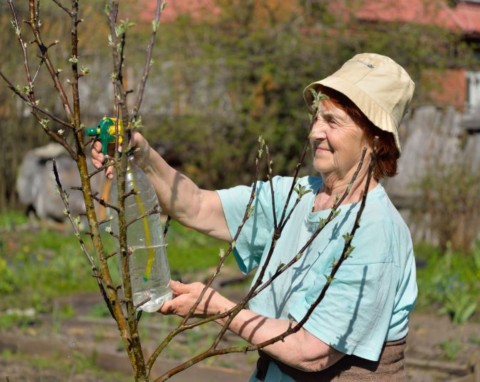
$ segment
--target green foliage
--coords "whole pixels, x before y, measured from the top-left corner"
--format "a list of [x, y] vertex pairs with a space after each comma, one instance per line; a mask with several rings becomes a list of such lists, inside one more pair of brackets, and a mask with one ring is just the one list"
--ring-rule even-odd
[[90, 310], [88, 315], [95, 318], [104, 318], [111, 317], [111, 315], [106, 304], [102, 303], [98, 304], [94, 304]]
[[[145, 127], [142, 131], [153, 143], [167, 148], [167, 157], [204, 187], [217, 188], [253, 181], [257, 137], [262, 134], [268, 142], [273, 161], [273, 173], [290, 174], [297, 161], [307, 135], [308, 110], [303, 100], [302, 91], [306, 85], [329, 74], [348, 58], [361, 51], [371, 51], [389, 55], [407, 68], [417, 82], [425, 68], [459, 67], [470, 62], [470, 52], [459, 43], [457, 37], [437, 28], [411, 24], [375, 26], [350, 19], [348, 13], [337, 14], [331, 11], [330, 3], [325, 1], [271, 2], [217, 1], [220, 13], [202, 18], [182, 16], [173, 21], [159, 23], [161, 37], [154, 51], [153, 64], [142, 112]], [[89, 97], [82, 99], [82, 122], [88, 126], [112, 106], [112, 95], [105, 91], [112, 68], [108, 40], [109, 31], [103, 10], [104, 1], [93, 0], [81, 6], [80, 50], [77, 58], [82, 71], [89, 71], [89, 75], [80, 81], [89, 91]], [[1, 129], [6, 133], [0, 143], [4, 155], [0, 162], [0, 171], [5, 182], [0, 185], [0, 208], [15, 204], [15, 174], [25, 151], [47, 141], [41, 127], [20, 116], [28, 114], [27, 107], [17, 112], [9, 91], [5, 87], [0, 93], [0, 100], [5, 106], [9, 122]], [[152, 29], [150, 22], [137, 17], [144, 11], [140, 2], [125, 2], [120, 9], [121, 31], [128, 30], [126, 61], [130, 86], [134, 88], [143, 71], [145, 47]], [[58, 40], [59, 44], [49, 50], [49, 55], [61, 72], [60, 81], [68, 79], [68, 69], [70, 25], [63, 11], [54, 4], [42, 1], [41, 15], [44, 37], [47, 42]], [[15, 85], [26, 86], [22, 70], [18, 70], [18, 44], [10, 27], [10, 32], [0, 35], [0, 47], [13, 54], [4, 56], [2, 68], [12, 78]], [[54, 111], [62, 109], [41, 69], [36, 80], [35, 89], [42, 106]], [[0, 7], [0, 21], [5, 25], [10, 23], [9, 7], [3, 3]], [[20, 19], [28, 17], [28, 6], [17, 2]], [[420, 97], [423, 87], [418, 87], [416, 94]]]
[[10, 309], [0, 315], [0, 329], [7, 329], [15, 327], [20, 328], [27, 328], [31, 326], [35, 323], [36, 317], [31, 314], [28, 311], [24, 312], [20, 310]]
[[78, 374], [83, 373], [85, 380], [112, 382], [130, 382], [132, 377], [128, 377], [124, 374], [116, 372], [100, 370], [96, 364], [96, 353], [86, 354], [73, 351], [69, 357], [64, 354], [58, 354], [54, 356], [47, 356], [29, 355], [21, 353], [15, 353], [8, 350], [5, 350], [0, 353], [0, 358], [20, 365], [25, 363], [38, 370], [49, 371], [54, 375], [46, 375], [43, 373], [39, 376], [40, 380], [61, 380], [58, 378], [65, 378], [64, 380], [71, 379], [73, 371]]
[[7, 232], [13, 230], [22, 225], [28, 222], [28, 218], [23, 214], [13, 210], [5, 210], [0, 215], [0, 232]]
[[[4, 259], [0, 257], [0, 273], [2, 276], [0, 279], [0, 294], [6, 294], [14, 292], [16, 288], [16, 283], [17, 283], [16, 279], [12, 270]], [[3, 247], [3, 241], [0, 243]]]
[[[221, 249], [227, 248], [226, 243], [210, 238], [191, 229], [185, 228], [176, 222], [172, 222], [166, 237], [167, 245], [167, 253], [171, 270], [173, 275], [182, 273], [208, 269], [217, 265], [219, 260], [219, 253]], [[227, 264], [234, 264], [233, 254], [231, 254], [227, 260]]]
[[452, 361], [456, 360], [458, 356], [463, 349], [462, 342], [457, 339], [449, 339], [451, 340], [447, 340], [440, 343], [440, 347], [443, 353], [443, 357], [448, 361]]
[[91, 291], [96, 290], [96, 283], [92, 277], [90, 268], [84, 256], [81, 252], [76, 236], [45, 230], [39, 232], [17, 231], [8, 232], [8, 236], [1, 235], [0, 239], [3, 243], [2, 259], [7, 268], [6, 279], [2, 278], [2, 286], [6, 281], [10, 280], [8, 293], [3, 293], [0, 305], [0, 310], [11, 308], [32, 307], [39, 312], [51, 311], [52, 305], [52, 299], [61, 295], [65, 295], [78, 291]]
[[435, 310], [440, 314], [448, 314], [454, 323], [465, 323], [474, 316], [480, 306], [480, 298], [478, 291], [480, 284], [480, 268], [477, 260], [480, 255], [480, 246], [477, 246], [473, 252], [469, 253], [454, 252], [451, 249], [444, 253], [438, 249], [425, 244], [416, 247], [416, 255], [420, 262], [425, 263], [425, 267], [419, 267], [418, 272], [419, 298], [418, 309], [430, 311]]
[[[248, 17], [248, 7], [238, 2], [229, 3], [225, 2], [218, 20], [214, 23], [200, 23], [184, 18], [165, 26], [163, 32], [166, 37], [160, 48], [163, 56], [172, 57], [176, 63], [168, 68], [164, 79], [166, 87], [180, 90], [169, 93], [171, 107], [175, 107], [175, 113], [161, 121], [160, 128], [157, 122], [146, 122], [146, 126], [155, 126], [155, 132], [148, 131], [153, 142], [170, 142], [173, 150], [185, 165], [183, 170], [201, 184], [210, 187], [220, 187], [237, 183], [248, 183], [252, 181], [258, 137], [262, 135], [268, 143], [273, 160], [275, 173], [290, 173], [297, 160], [307, 135], [308, 111], [301, 94], [306, 83], [319, 76], [325, 61], [317, 60], [324, 49], [317, 41], [302, 41], [300, 24], [296, 24], [300, 16], [293, 13], [286, 19], [268, 24], [259, 22], [256, 16]], [[309, 70], [312, 76], [305, 76], [304, 72]]]
[[308, 109], [303, 100], [302, 91], [306, 85], [331, 73], [356, 52], [369, 51], [386, 54], [405, 66], [417, 82], [426, 68], [459, 67], [469, 62], [470, 54], [455, 55], [453, 47], [458, 45], [458, 37], [440, 29], [423, 25], [373, 25], [348, 19], [348, 14], [339, 15], [332, 12], [327, 2], [286, 2], [274, 5], [272, 1], [261, 2], [219, 1], [219, 16], [197, 20], [185, 16], [162, 26], [163, 41], [159, 48], [161, 57], [172, 60], [161, 68], [161, 86], [171, 91], [159, 91], [159, 107], [166, 112], [155, 117], [145, 116], [146, 133], [152, 142], [168, 146], [182, 166], [182, 170], [203, 186], [217, 188], [252, 181], [257, 137], [262, 135], [268, 143], [273, 161], [273, 172], [277, 174], [291, 174], [307, 135], [308, 122]]
[[[98, 105], [108, 97], [100, 79], [105, 78], [112, 71], [110, 51], [107, 47], [108, 28], [105, 17], [101, 10], [105, 0], [91, 0], [81, 5], [80, 18], [84, 19], [79, 28], [80, 37], [78, 57], [72, 57], [71, 46], [71, 21], [67, 15], [58, 5], [51, 1], [36, 2], [39, 6], [43, 40], [48, 47], [48, 53], [58, 73], [58, 80], [64, 83], [71, 81], [70, 62], [78, 60], [81, 72], [91, 72], [87, 79], [82, 78], [83, 86], [87, 86], [99, 97], [92, 102], [91, 110], [83, 109], [85, 116], [94, 114], [95, 121], [98, 117]], [[30, 107], [14, 97], [3, 81], [0, 90], [0, 121], [1, 129], [0, 150], [2, 154], [0, 158], [0, 212], [19, 207], [18, 196], [15, 191], [16, 177], [23, 158], [27, 151], [51, 142], [41, 125], [47, 125], [47, 118], [37, 122], [31, 115]], [[70, 120], [62, 112], [62, 101], [53, 87], [45, 66], [38, 60], [39, 53], [37, 45], [30, 42], [35, 40], [26, 21], [29, 20], [28, 2], [14, 1], [21, 32], [29, 55], [31, 76], [35, 78], [34, 89], [40, 106], [51, 111], [60, 119]], [[0, 36], [0, 51], [10, 53], [2, 55], [0, 67], [2, 72], [6, 75], [15, 87], [22, 89], [28, 88], [22, 54], [15, 30], [11, 27], [12, 15], [7, 1], [1, 1], [0, 6], [0, 25], [4, 32]], [[54, 130], [60, 128], [57, 123], [50, 121], [48, 127]], [[82, 106], [89, 104], [82, 102]]]
[[[21, 309], [33, 308], [37, 312], [50, 312], [59, 320], [69, 317], [76, 313], [67, 305], [55, 306], [52, 302], [58, 297], [80, 292], [98, 292], [98, 287], [92, 275], [90, 265], [81, 251], [80, 246], [74, 235], [46, 229], [25, 230], [25, 225], [19, 225], [25, 221], [21, 214], [9, 213], [0, 215], [0, 292], [3, 296], [0, 300], [0, 313], [12, 308]], [[218, 254], [221, 248], [226, 248], [226, 243], [209, 238], [195, 231], [186, 228], [173, 221], [167, 235], [168, 253], [172, 275], [181, 277], [182, 273], [204, 270], [217, 265], [219, 260]], [[7, 326], [14, 322], [23, 323], [26, 319], [14, 314], [0, 316], [0, 325]], [[114, 258], [109, 262], [113, 278], [118, 280], [118, 268]], [[83, 236], [88, 249], [92, 250], [88, 236]], [[95, 314], [103, 316], [107, 311], [99, 309]], [[113, 243], [105, 239], [107, 247], [113, 248]], [[227, 259], [227, 263], [233, 264], [234, 258]]]
[[[438, 240], [440, 247], [445, 250], [450, 246], [461, 251], [469, 251], [478, 235], [478, 227], [480, 223], [480, 219], [477, 208], [480, 202], [480, 172], [473, 166], [474, 160], [468, 155], [459, 155], [455, 158], [450, 158], [448, 164], [442, 159], [441, 154], [437, 153], [432, 158], [426, 169], [426, 173], [413, 187], [418, 192], [417, 199], [423, 201], [413, 208], [414, 219], [421, 220], [428, 219], [429, 228]], [[464, 154], [460, 150], [459, 154]]]

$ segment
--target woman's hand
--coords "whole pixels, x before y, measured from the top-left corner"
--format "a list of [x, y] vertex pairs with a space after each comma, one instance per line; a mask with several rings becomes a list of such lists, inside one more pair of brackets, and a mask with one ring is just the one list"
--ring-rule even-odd
[[[264, 348], [270, 355], [291, 366], [306, 371], [318, 371], [330, 366], [342, 358], [344, 354], [336, 350], [301, 328], [298, 332], [288, 335], [282, 340], [269, 345]], [[260, 344], [284, 333], [295, 323], [285, 319], [276, 319], [263, 316], [246, 309], [241, 309], [229, 324], [228, 329], [255, 345]], [[170, 284], [174, 296], [172, 300], [165, 302], [159, 311], [164, 314], [175, 314], [183, 317], [186, 316], [206, 286], [198, 282], [187, 284], [172, 280]], [[193, 313], [196, 316], [208, 316], [229, 311], [236, 305], [211, 288], [207, 288], [199, 304]], [[228, 319], [226, 316], [215, 321], [224, 326]]]
[[[164, 314], [175, 314], [183, 317], [187, 315], [191, 308], [195, 304], [205, 287], [205, 285], [199, 282], [187, 284], [172, 280], [170, 284], [174, 297], [172, 300], [165, 302], [159, 311]], [[207, 288], [200, 302], [193, 313], [196, 316], [209, 316], [224, 312], [233, 307], [234, 303], [230, 301], [211, 288]]]
[[[139, 133], [133, 130], [129, 146], [133, 149], [133, 153], [136, 161], [138, 165], [142, 168], [148, 165], [149, 157], [149, 153], [150, 147], [147, 140]], [[108, 158], [102, 153], [102, 143], [99, 141], [95, 141], [92, 146], [91, 154], [92, 158], [92, 163], [94, 167], [98, 169], [105, 165]], [[105, 170], [105, 174], [108, 179], [113, 179], [113, 166], [107, 166]]]

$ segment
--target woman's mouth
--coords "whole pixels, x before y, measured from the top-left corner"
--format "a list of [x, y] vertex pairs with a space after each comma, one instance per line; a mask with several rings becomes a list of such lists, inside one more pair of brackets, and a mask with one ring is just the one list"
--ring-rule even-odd
[[330, 148], [327, 146], [320, 146], [320, 145], [315, 147], [315, 151], [330, 152], [331, 152]]

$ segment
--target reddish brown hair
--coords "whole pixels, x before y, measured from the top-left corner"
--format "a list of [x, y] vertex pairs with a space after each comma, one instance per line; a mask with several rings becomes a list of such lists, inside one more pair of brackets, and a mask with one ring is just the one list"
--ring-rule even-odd
[[373, 171], [373, 175], [376, 180], [386, 177], [394, 177], [397, 173], [397, 163], [400, 153], [396, 145], [395, 139], [392, 133], [382, 130], [373, 124], [353, 102], [346, 96], [339, 92], [329, 88], [321, 87], [321, 92], [329, 97], [329, 100], [346, 112], [353, 121], [364, 131], [367, 142], [373, 150], [375, 137], [379, 137], [376, 143], [377, 162]]

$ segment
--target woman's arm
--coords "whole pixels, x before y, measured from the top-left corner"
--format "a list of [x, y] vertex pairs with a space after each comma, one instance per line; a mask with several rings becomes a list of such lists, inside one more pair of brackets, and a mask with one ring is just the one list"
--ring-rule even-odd
[[[305, 371], [317, 371], [327, 368], [342, 358], [344, 354], [338, 351], [312, 335], [302, 328], [298, 331], [273, 344], [262, 349], [269, 355], [290, 366]], [[288, 320], [268, 318], [243, 308], [229, 325], [229, 329], [254, 345], [259, 344], [283, 333], [294, 323]], [[165, 303], [160, 310], [161, 313], [185, 316], [197, 299], [205, 286], [201, 283], [184, 284], [173, 280], [170, 285], [176, 298]], [[194, 314], [199, 315], [211, 315], [224, 312], [234, 307], [236, 304], [209, 287]], [[225, 324], [227, 318], [217, 320], [221, 325]]]
[[[231, 241], [231, 236], [225, 218], [222, 205], [217, 192], [201, 189], [190, 179], [171, 167], [155, 150], [151, 148], [147, 140], [139, 132], [133, 132], [131, 146], [135, 147], [134, 154], [136, 163], [143, 169], [156, 191], [162, 210], [184, 225], [208, 235], [222, 240]], [[92, 151], [92, 162], [98, 169], [105, 159], [101, 152], [101, 142], [95, 142]], [[105, 173], [108, 178], [113, 178], [113, 168], [108, 168]]]

